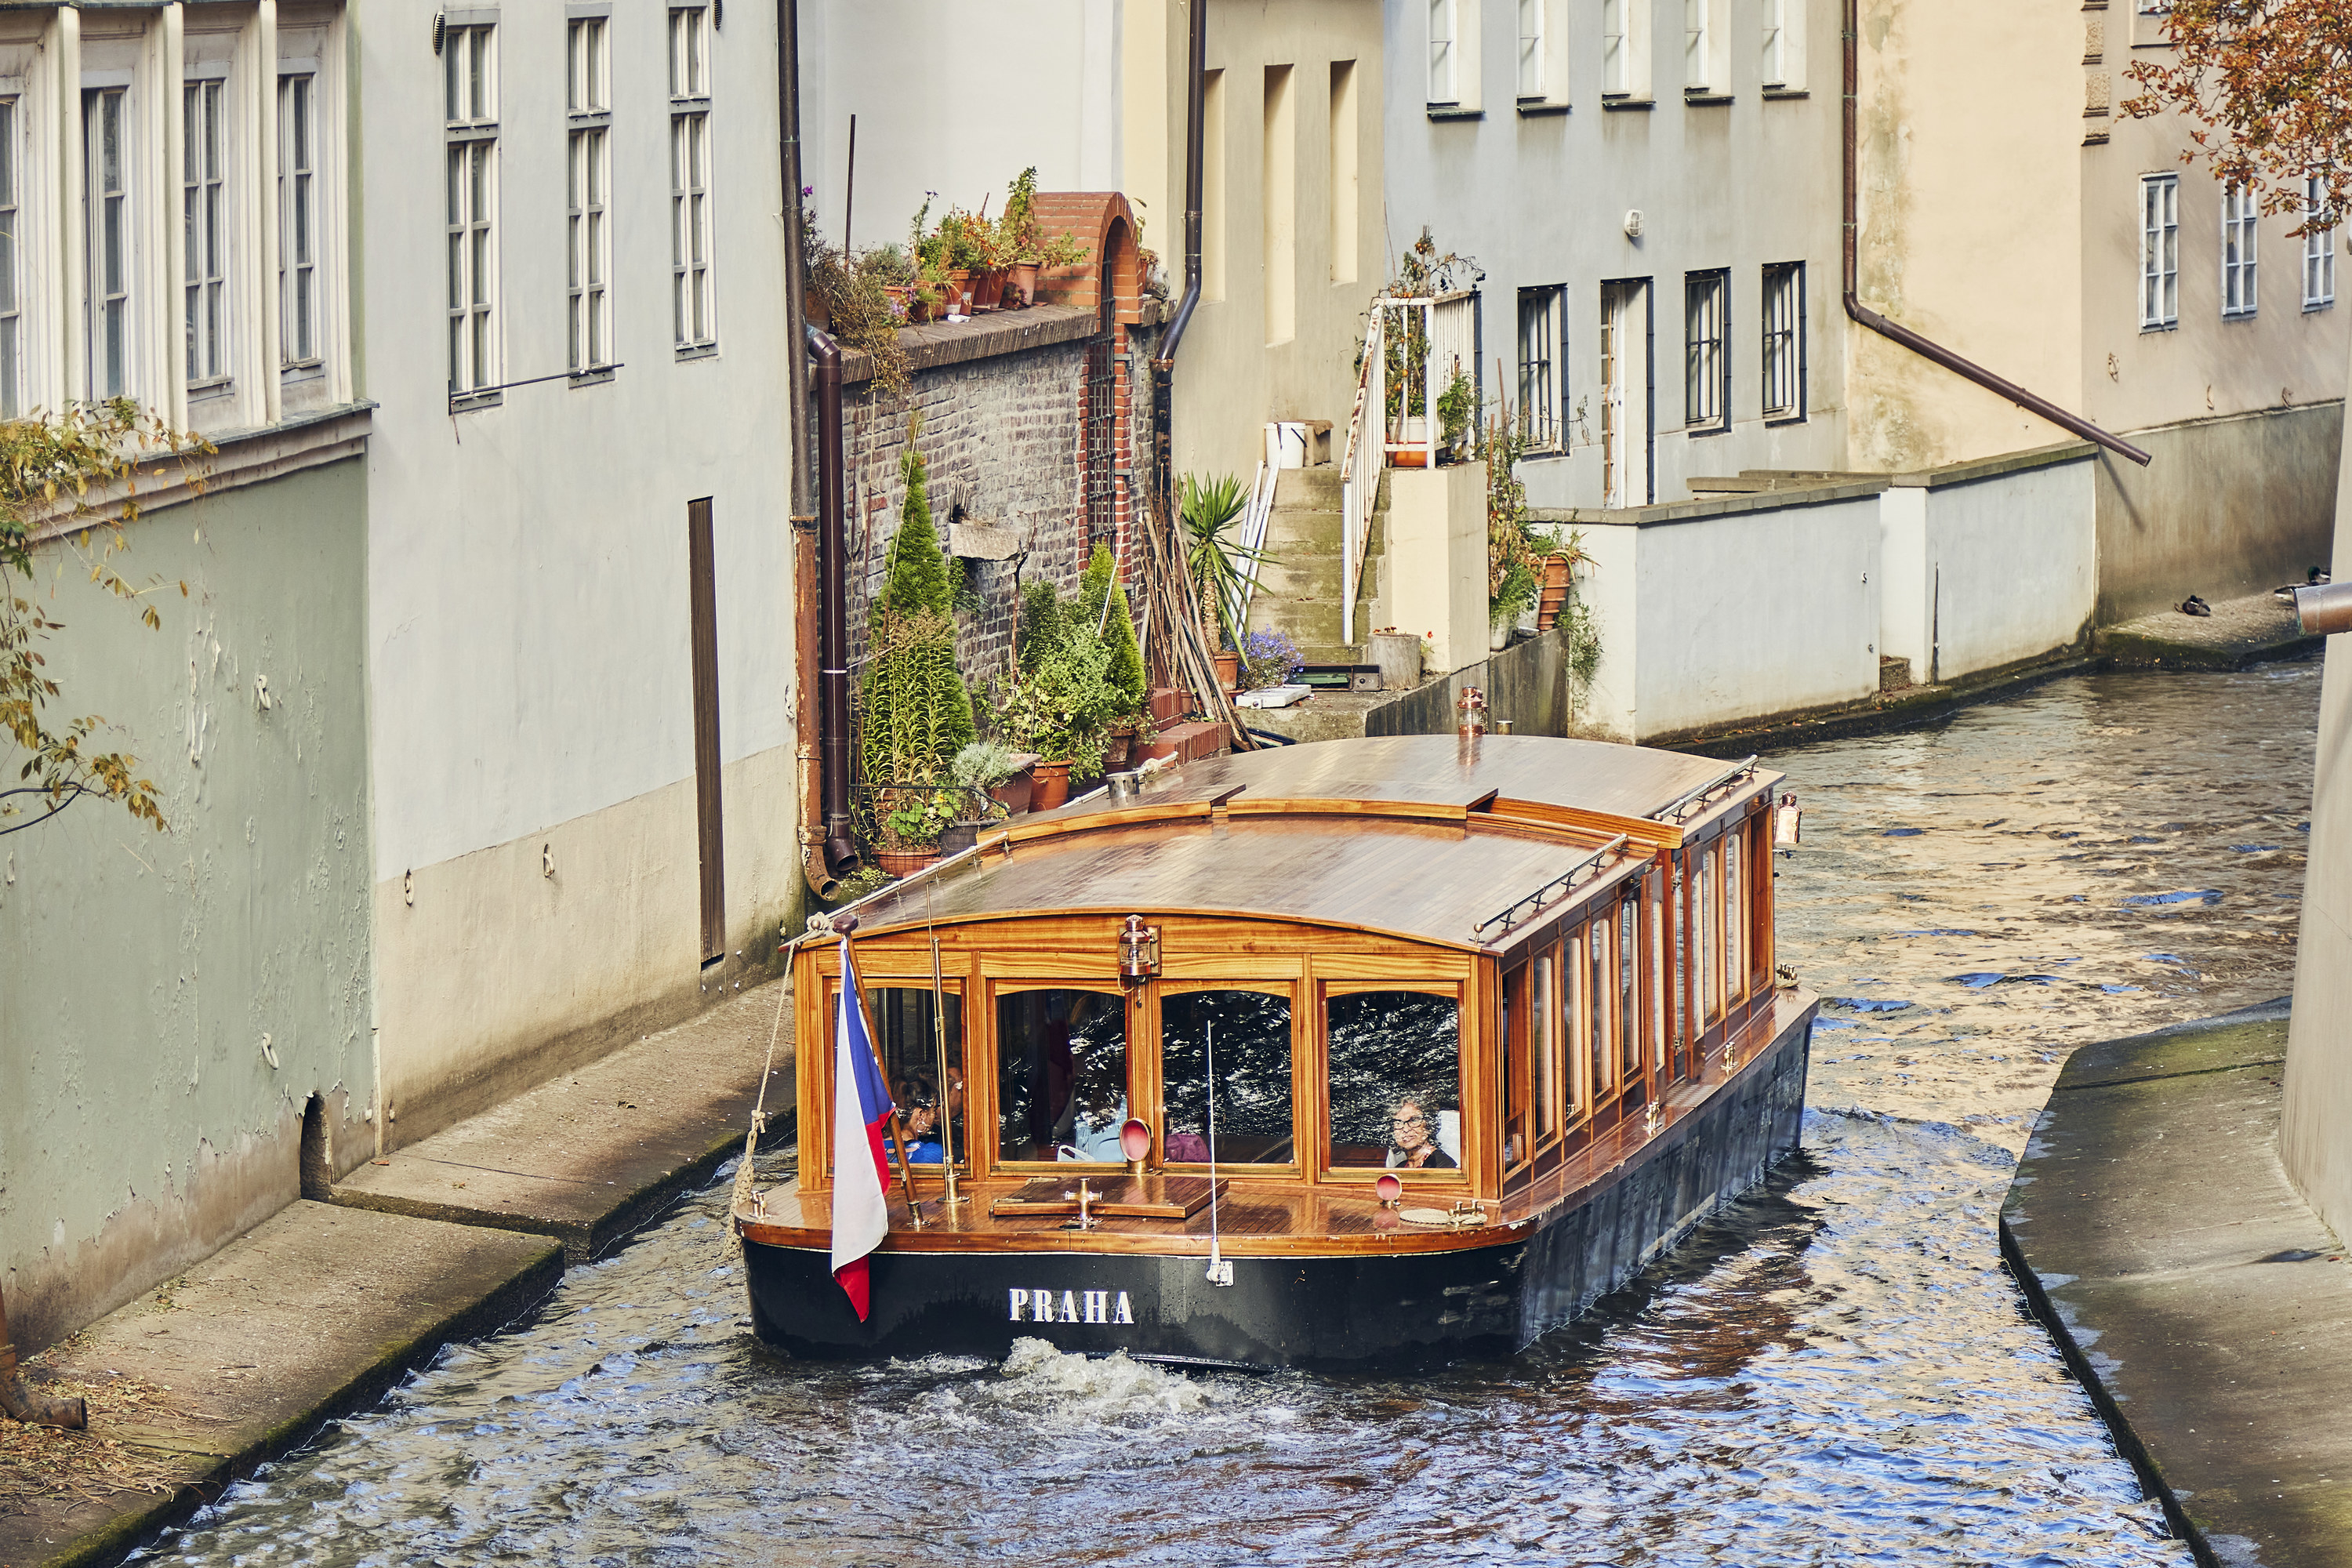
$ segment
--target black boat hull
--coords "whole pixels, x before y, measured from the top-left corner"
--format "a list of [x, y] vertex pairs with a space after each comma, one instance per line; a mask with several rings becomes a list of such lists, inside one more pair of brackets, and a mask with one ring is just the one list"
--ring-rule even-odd
[[754, 1330], [765, 1343], [796, 1357], [831, 1359], [959, 1353], [1001, 1358], [1018, 1337], [1040, 1337], [1063, 1351], [1262, 1367], [1340, 1367], [1510, 1354], [1584, 1311], [1799, 1147], [1811, 1016], [1810, 1008], [1736, 1077], [1568, 1205], [1505, 1240], [1436, 1252], [1230, 1258], [1231, 1285], [1212, 1284], [1202, 1257], [1082, 1252], [878, 1251], [869, 1258], [872, 1312], [860, 1323], [820, 1251], [744, 1241]]

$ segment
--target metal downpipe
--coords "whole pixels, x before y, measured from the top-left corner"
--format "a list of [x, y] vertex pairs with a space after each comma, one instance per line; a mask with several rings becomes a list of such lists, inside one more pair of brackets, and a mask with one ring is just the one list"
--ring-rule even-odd
[[1202, 289], [1206, 0], [1190, 0], [1188, 21], [1188, 66], [1184, 239], [1184, 291], [1161, 336], [1153, 364], [1153, 412], [1155, 481], [1171, 522], [1177, 516], [1172, 477], [1172, 374], [1174, 358], [1198, 305]]
[[1843, 306], [1848, 319], [2064, 429], [2146, 468], [2153, 460], [2149, 453], [1860, 303], [1858, 297], [1858, 0], [1844, 0], [1843, 14]]
[[837, 874], [855, 865], [857, 856], [853, 818], [848, 806], [850, 731], [845, 623], [845, 533], [844, 515], [844, 458], [841, 353], [835, 340], [813, 325], [803, 325], [805, 345], [816, 369], [818, 486], [818, 566], [821, 584], [820, 699], [824, 851], [828, 869]]

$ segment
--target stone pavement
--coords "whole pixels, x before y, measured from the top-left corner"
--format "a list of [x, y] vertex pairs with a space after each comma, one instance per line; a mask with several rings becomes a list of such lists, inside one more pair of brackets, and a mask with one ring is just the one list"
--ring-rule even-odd
[[[730, 998], [691, 1019], [390, 1154], [387, 1163], [362, 1164], [333, 1187], [332, 1201], [338, 1205], [558, 1237], [574, 1264], [593, 1258], [642, 1225], [741, 1149], [771, 1033], [789, 986], [775, 981]], [[785, 1001], [768, 1095], [771, 1139], [791, 1131], [794, 1084], [793, 1016]]]
[[2125, 621], [2096, 632], [2093, 648], [2110, 667], [2231, 669], [2262, 659], [2282, 658], [2317, 648], [2323, 639], [2302, 635], [2293, 608], [2268, 594], [2213, 603], [2210, 616], [2191, 616], [2174, 608]]
[[2275, 1152], [2287, 1023], [2284, 1002], [2140, 1037], [2083, 1047], [2067, 1062], [2021, 1162], [2000, 1225], [2003, 1251], [2025, 1291], [2131, 1460], [2203, 1563], [2317, 1567], [2352, 1563], [2352, 1269], [2344, 1247], [2289, 1184]]
[[768, 1102], [770, 1142], [789, 1137], [793, 1124], [793, 1031], [787, 984], [775, 981], [351, 1173], [326, 1202], [299, 1201], [194, 1269], [25, 1363], [26, 1381], [39, 1392], [88, 1398], [91, 1430], [86, 1435], [5, 1426], [0, 1432], [0, 1568], [107, 1565], [338, 1415], [365, 1405], [451, 1342], [492, 1332], [531, 1310], [559, 1282], [565, 1266], [606, 1250], [741, 1150], [780, 1000], [784, 1003]]

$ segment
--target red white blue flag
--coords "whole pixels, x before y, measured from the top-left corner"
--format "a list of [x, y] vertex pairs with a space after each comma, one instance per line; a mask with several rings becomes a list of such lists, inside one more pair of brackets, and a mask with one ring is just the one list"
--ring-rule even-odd
[[878, 1065], [864, 1013], [848, 938], [843, 937], [840, 952], [842, 975], [835, 1032], [835, 1097], [832, 1141], [835, 1172], [832, 1203], [831, 1268], [862, 1321], [868, 1317], [870, 1300], [867, 1257], [887, 1234], [887, 1199], [891, 1178], [884, 1150], [887, 1126], [895, 1108]]

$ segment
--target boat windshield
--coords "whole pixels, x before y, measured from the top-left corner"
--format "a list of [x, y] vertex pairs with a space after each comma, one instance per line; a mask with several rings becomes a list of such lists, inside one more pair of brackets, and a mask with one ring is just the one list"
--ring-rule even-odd
[[999, 995], [997, 1084], [1000, 1131], [998, 1160], [1013, 1162], [1054, 1161], [1119, 1162], [1119, 1132], [1128, 1116], [1128, 1047], [1125, 1002], [1119, 993], [1075, 989], [1031, 990]]
[[[867, 988], [869, 1014], [894, 1102], [900, 1110], [899, 1135], [906, 1142], [911, 1163], [937, 1164], [948, 1146], [940, 1128], [943, 1121], [950, 1124], [954, 1155], [960, 1166], [968, 1163], [963, 1114], [964, 1089], [961, 996], [950, 991], [943, 995], [944, 1042], [934, 1026], [934, 994], [929, 986], [876, 985]], [[945, 1082], [941, 1082], [940, 1058], [945, 1055]]]
[[1452, 1169], [1460, 1166], [1460, 1007], [1454, 996], [1405, 991], [1368, 991], [1332, 996], [1327, 1002], [1331, 1165], [1419, 1169]]
[[1292, 1113], [1292, 1008], [1288, 995], [1226, 989], [1195, 991], [1165, 996], [1161, 1002], [1161, 1067], [1165, 1111], [1164, 1158], [1171, 1163], [1194, 1163], [1210, 1160], [1209, 1071], [1213, 1056], [1215, 1079], [1214, 1158], [1218, 1163], [1286, 1164], [1295, 1161]]

